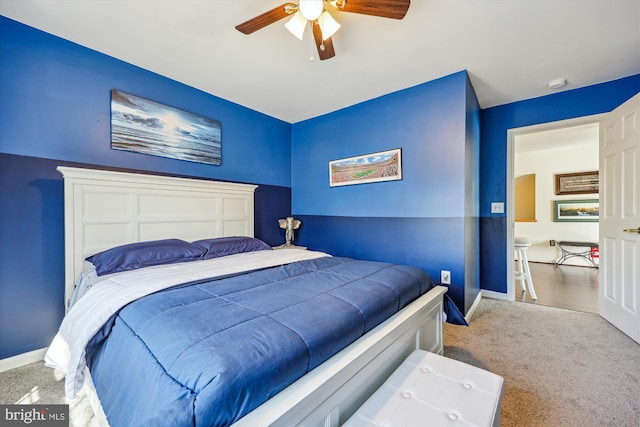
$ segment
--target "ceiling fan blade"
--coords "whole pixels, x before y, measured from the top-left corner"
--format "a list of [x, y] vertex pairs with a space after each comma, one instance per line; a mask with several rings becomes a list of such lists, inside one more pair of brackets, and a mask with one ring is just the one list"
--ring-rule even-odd
[[328, 3], [332, 4], [336, 9], [342, 11], [370, 15], [395, 19], [403, 19], [410, 5], [410, 0], [335, 0]]
[[327, 38], [326, 40], [323, 40], [322, 35], [322, 31], [319, 24], [317, 20], [312, 22], [312, 30], [318, 53], [320, 60], [324, 60], [329, 59], [335, 56], [335, 52], [331, 38]]
[[295, 13], [298, 8], [296, 4], [292, 3], [286, 3], [268, 11], [235, 27], [239, 31], [245, 34], [250, 34], [269, 25]]

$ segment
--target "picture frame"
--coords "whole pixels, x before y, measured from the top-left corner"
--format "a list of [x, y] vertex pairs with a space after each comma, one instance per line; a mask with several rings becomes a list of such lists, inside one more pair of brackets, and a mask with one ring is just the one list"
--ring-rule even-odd
[[560, 174], [556, 174], [555, 177], [556, 195], [585, 194], [599, 194], [599, 171], [595, 171], [591, 171], [574, 173]]
[[554, 222], [599, 222], [599, 199], [586, 199], [584, 200], [558, 200], [554, 201]]
[[344, 186], [348, 185], [379, 182], [398, 180], [402, 180], [402, 152], [400, 148], [334, 160], [329, 162], [329, 183], [330, 187]]
[[161, 104], [113, 89], [111, 93], [111, 148], [113, 149], [214, 165], [220, 165], [222, 160], [221, 141], [221, 121], [212, 119]]

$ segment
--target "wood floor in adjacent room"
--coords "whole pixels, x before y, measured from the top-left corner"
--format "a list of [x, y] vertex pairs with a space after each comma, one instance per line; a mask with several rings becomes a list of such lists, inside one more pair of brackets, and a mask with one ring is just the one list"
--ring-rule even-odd
[[521, 291], [520, 281], [515, 281], [516, 300], [524, 302], [585, 312], [599, 313], [599, 280], [597, 268], [566, 265], [560, 265], [556, 267], [552, 264], [533, 262], [529, 263], [535, 291], [538, 299], [533, 301], [527, 291], [524, 295]]

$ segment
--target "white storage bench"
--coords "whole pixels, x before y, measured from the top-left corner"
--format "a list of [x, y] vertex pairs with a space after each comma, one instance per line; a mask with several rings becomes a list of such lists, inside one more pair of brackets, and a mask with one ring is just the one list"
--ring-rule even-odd
[[500, 426], [500, 409], [503, 393], [503, 378], [485, 370], [423, 350], [415, 350], [385, 382], [357, 411], [342, 427], [362, 427], [459, 426]]

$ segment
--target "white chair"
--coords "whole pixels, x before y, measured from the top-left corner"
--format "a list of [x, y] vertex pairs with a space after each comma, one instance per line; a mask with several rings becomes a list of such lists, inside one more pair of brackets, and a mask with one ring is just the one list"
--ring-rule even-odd
[[516, 237], [514, 247], [517, 252], [518, 264], [518, 270], [515, 275], [516, 279], [520, 281], [523, 292], [526, 292], [525, 281], [526, 281], [528, 289], [532, 299], [536, 300], [537, 298], [534, 288], [527, 257], [526, 252], [531, 244], [530, 238]]

